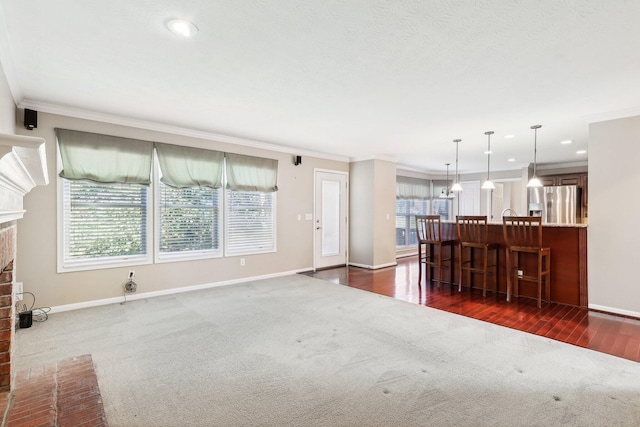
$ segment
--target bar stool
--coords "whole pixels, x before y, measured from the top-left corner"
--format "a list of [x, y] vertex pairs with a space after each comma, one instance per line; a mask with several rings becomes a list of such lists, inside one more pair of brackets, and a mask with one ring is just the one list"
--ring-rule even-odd
[[[448, 264], [450, 277], [450, 283], [453, 283], [453, 256], [455, 240], [443, 237], [441, 223], [439, 215], [416, 215], [416, 231], [418, 239], [419, 275], [418, 285], [421, 286], [422, 268], [423, 263], [430, 281], [433, 281], [433, 269], [436, 268], [438, 272], [437, 280], [439, 289], [442, 279], [442, 274], [443, 264]], [[449, 253], [447, 258], [443, 257], [443, 251], [445, 247], [449, 247]]]
[[[507, 301], [511, 300], [512, 284], [514, 296], [518, 297], [518, 288], [520, 280], [536, 282], [538, 287], [538, 308], [541, 308], [541, 300], [543, 281], [545, 286], [545, 299], [550, 302], [550, 258], [551, 248], [542, 246], [542, 218], [537, 216], [503, 216], [503, 229], [504, 237], [507, 247]], [[536, 255], [536, 275], [524, 275], [525, 264], [521, 259], [520, 254], [528, 254]]]
[[[487, 283], [487, 277], [490, 273], [495, 276], [495, 291], [498, 292], [498, 243], [487, 243], [487, 237], [488, 233], [486, 216], [456, 216], [457, 225], [458, 243], [460, 257], [458, 265], [459, 286], [457, 291], [461, 292], [464, 276], [464, 272], [468, 271], [470, 280], [469, 285], [470, 291], [473, 287], [473, 273], [482, 273], [483, 277], [483, 297], [486, 297]], [[489, 266], [489, 255], [490, 251], [494, 252], [494, 256], [495, 262]], [[480, 257], [481, 265], [475, 262], [477, 250], [481, 251]]]

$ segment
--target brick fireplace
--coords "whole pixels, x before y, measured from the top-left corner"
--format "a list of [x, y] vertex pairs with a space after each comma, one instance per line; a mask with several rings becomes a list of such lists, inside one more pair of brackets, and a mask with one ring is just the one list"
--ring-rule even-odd
[[0, 398], [12, 390], [12, 352], [15, 329], [14, 289], [16, 270], [16, 251], [18, 222], [24, 215], [23, 198], [35, 185], [48, 185], [48, 178], [46, 164], [45, 142], [43, 138], [15, 135], [0, 134]]
[[11, 353], [14, 330], [15, 314], [13, 303], [13, 285], [14, 281], [13, 272], [14, 261], [16, 250], [16, 232], [17, 226], [15, 221], [0, 225], [0, 394], [10, 391], [12, 370], [11, 367]]

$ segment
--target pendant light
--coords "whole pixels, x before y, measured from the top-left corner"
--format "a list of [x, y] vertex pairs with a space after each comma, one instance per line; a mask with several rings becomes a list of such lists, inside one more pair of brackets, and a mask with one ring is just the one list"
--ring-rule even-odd
[[442, 190], [440, 196], [439, 194], [439, 198], [447, 199], [451, 199], [456, 197], [455, 196], [452, 192], [451, 193], [448, 187], [449, 182], [448, 177], [448, 171], [450, 163], [446, 163], [446, 188]]
[[482, 189], [491, 190], [495, 189], [495, 185], [494, 184], [490, 179], [490, 154], [491, 156], [490, 139], [491, 135], [495, 133], [492, 131], [488, 131], [484, 133], [484, 134], [488, 136], [488, 142], [487, 157], [488, 161], [487, 174], [487, 180], [483, 183], [482, 188]]
[[458, 146], [460, 141], [461, 143], [461, 139], [456, 139], [452, 141], [457, 144], [456, 145], [456, 167], [455, 178], [454, 183], [451, 189], [452, 192], [459, 192], [463, 191], [463, 189], [459, 181], [458, 162]]
[[533, 176], [528, 183], [527, 186], [532, 188], [537, 187], [541, 187], [543, 186], [540, 180], [536, 177], [537, 161], [537, 131], [542, 125], [534, 125], [529, 128], [534, 129], [534, 163]]

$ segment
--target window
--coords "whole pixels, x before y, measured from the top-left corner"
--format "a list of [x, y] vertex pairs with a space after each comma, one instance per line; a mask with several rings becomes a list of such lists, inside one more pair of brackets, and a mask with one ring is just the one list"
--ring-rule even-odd
[[276, 197], [275, 192], [255, 192], [226, 190], [226, 255], [237, 255], [255, 253], [272, 252], [276, 250], [275, 231], [275, 211]]
[[415, 215], [425, 215], [429, 214], [430, 202], [430, 181], [423, 179], [400, 176], [396, 176], [396, 246], [399, 247], [417, 245], [417, 236], [415, 226]]
[[205, 256], [209, 257], [222, 255], [220, 233], [222, 216], [220, 211], [222, 190], [205, 187], [189, 188], [177, 188], [169, 186], [163, 183], [159, 183], [158, 211], [159, 215], [159, 240], [158, 259], [165, 259], [183, 257]]
[[149, 224], [149, 213], [148, 186], [133, 184], [105, 184], [88, 181], [79, 181], [62, 179], [63, 195], [63, 268], [80, 268], [87, 265], [98, 265], [118, 263], [127, 264], [134, 262], [147, 262], [149, 253], [147, 237]]
[[[150, 263], [155, 253], [155, 261], [194, 259], [271, 252], [276, 251], [275, 213], [278, 161], [276, 160], [204, 149], [151, 142], [56, 128], [61, 165], [59, 185], [61, 189], [58, 270], [64, 271]], [[226, 177], [227, 190], [222, 189]], [[152, 174], [154, 158], [156, 166]]]
[[446, 199], [434, 198], [433, 205], [433, 215], [440, 215], [441, 220], [445, 221], [450, 219], [450, 213], [452, 209], [452, 199]]
[[396, 247], [417, 245], [417, 240], [415, 215], [427, 215], [429, 212], [429, 200], [412, 200], [402, 199], [396, 201]]

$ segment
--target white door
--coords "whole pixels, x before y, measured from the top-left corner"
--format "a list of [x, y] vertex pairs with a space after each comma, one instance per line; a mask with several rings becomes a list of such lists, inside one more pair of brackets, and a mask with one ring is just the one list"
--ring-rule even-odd
[[348, 174], [344, 172], [336, 172], [315, 170], [314, 244], [314, 269], [347, 264], [347, 259], [348, 216], [347, 212], [348, 194]]
[[504, 194], [504, 188], [502, 183], [495, 183], [495, 189], [487, 192], [487, 204], [488, 208], [487, 211], [489, 212], [488, 219], [490, 221], [501, 221], [501, 212], [503, 211], [504, 201], [503, 192]]
[[457, 211], [455, 215], [480, 215], [480, 181], [472, 181], [470, 182], [462, 182], [463, 191], [457, 194], [459, 206], [459, 214]]

